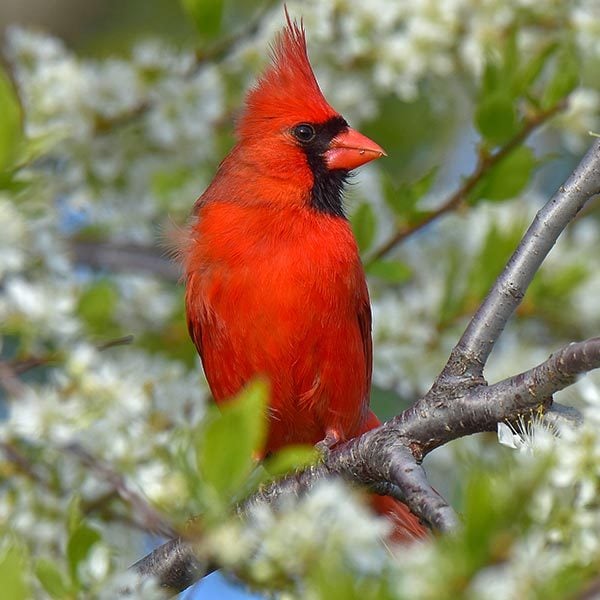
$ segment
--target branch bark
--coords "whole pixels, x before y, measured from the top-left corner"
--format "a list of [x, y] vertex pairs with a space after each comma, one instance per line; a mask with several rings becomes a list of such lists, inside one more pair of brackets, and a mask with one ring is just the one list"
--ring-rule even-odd
[[[600, 192], [600, 140], [595, 142], [574, 172], [540, 211], [502, 273], [475, 314], [430, 390], [410, 408], [379, 427], [334, 448], [323, 462], [287, 477], [259, 490], [236, 508], [239, 515], [246, 515], [252, 506], [263, 503], [273, 504], [284, 494], [302, 494], [320, 479], [335, 476], [392, 496], [406, 503], [412, 511], [436, 529], [445, 532], [454, 530], [458, 523], [455, 513], [429, 484], [420, 463], [428, 453], [454, 439], [479, 432], [496, 430], [498, 423], [551, 404], [552, 394], [572, 384], [578, 375], [600, 367], [600, 337], [565, 346], [538, 366], [489, 386], [483, 375], [483, 370], [493, 348], [510, 317], [521, 301], [533, 277], [560, 234], [589, 199]], [[191, 584], [189, 573], [202, 576], [194, 546], [178, 538], [159, 548], [132, 567], [139, 573], [157, 576], [162, 584], [175, 591], [181, 591]]]
[[454, 350], [443, 372], [442, 377], [470, 373], [476, 377], [480, 376], [490, 353], [509, 319], [521, 301], [536, 272], [562, 232], [592, 196], [600, 193], [600, 144], [596, 141], [567, 180], [537, 214], [512, 257], [475, 314]]

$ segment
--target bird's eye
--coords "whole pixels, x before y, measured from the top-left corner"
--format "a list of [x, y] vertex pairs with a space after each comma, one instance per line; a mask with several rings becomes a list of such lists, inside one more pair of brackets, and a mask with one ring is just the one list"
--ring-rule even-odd
[[306, 123], [302, 123], [297, 125], [293, 128], [292, 132], [295, 138], [299, 141], [305, 143], [309, 142], [313, 140], [316, 134], [314, 127], [311, 125]]

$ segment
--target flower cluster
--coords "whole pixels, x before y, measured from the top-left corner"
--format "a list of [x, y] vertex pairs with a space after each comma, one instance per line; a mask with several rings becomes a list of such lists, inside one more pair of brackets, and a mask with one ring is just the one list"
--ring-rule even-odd
[[[509, 560], [499, 568], [491, 570], [479, 581], [479, 590], [482, 598], [491, 599], [521, 596], [525, 590], [541, 589], [545, 582], [593, 565], [600, 555], [600, 538], [597, 533], [600, 522], [600, 511], [596, 500], [600, 483], [597, 466], [600, 453], [600, 437], [598, 433], [598, 418], [600, 406], [600, 378], [592, 374], [561, 395], [579, 396], [582, 402], [584, 420], [581, 426], [563, 423], [554, 436], [543, 422], [535, 422], [515, 432], [507, 445], [517, 448], [520, 452], [515, 469], [525, 472], [535, 473], [540, 464], [546, 464], [543, 481], [536, 486], [528, 501], [526, 509], [532, 523], [528, 533], [514, 545]], [[505, 432], [500, 439], [506, 440]]]
[[[252, 510], [243, 524], [237, 520], [215, 530], [208, 541], [217, 551], [222, 564], [235, 571], [243, 569], [256, 585], [267, 585], [277, 581], [288, 586], [292, 585], [318, 568], [318, 556], [325, 551], [329, 559], [333, 557], [350, 572], [355, 571], [363, 577], [380, 578], [393, 563], [392, 556], [381, 542], [389, 532], [389, 523], [383, 518], [374, 516], [364, 503], [352, 495], [343, 483], [336, 481], [326, 481], [318, 484], [302, 499], [286, 498], [276, 507], [262, 505]], [[299, 585], [305, 597], [317, 597], [315, 590], [309, 584]]]

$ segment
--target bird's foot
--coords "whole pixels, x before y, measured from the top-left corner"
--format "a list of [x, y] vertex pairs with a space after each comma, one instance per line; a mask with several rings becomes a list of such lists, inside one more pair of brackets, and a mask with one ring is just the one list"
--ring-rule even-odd
[[315, 448], [319, 451], [322, 456], [323, 460], [326, 461], [330, 453], [331, 449], [341, 441], [341, 437], [340, 433], [336, 430], [328, 429], [324, 438], [316, 444], [315, 443]]

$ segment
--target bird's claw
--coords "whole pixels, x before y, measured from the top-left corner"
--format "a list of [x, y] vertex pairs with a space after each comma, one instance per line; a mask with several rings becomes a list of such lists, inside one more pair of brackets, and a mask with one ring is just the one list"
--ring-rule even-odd
[[315, 444], [316, 450], [322, 455], [323, 461], [327, 461], [332, 448], [341, 441], [340, 435], [336, 431], [330, 430], [326, 432], [326, 436], [322, 440]]

